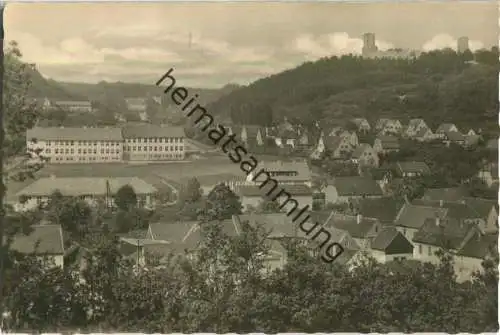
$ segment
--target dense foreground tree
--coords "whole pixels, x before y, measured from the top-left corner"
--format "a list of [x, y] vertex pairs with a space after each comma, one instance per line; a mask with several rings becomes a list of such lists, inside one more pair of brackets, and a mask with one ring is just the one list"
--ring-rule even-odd
[[482, 332], [498, 330], [497, 315], [497, 261], [485, 262], [485, 270], [470, 282], [456, 283], [451, 257], [443, 252], [437, 255], [441, 258], [441, 265], [411, 261], [380, 264], [368, 258], [351, 272], [340, 264], [327, 264], [313, 257], [302, 247], [290, 242], [283, 245], [288, 251], [288, 262], [281, 270], [269, 268], [265, 258], [275, 243], [266, 238], [269, 232], [259, 225], [255, 227], [243, 222], [241, 235], [233, 237], [225, 234], [222, 224], [211, 221], [202, 225], [200, 232], [203, 241], [195, 257], [171, 256], [163, 258], [163, 266], [137, 270], [120, 252], [119, 242], [110, 236], [86, 256], [87, 262], [81, 276], [83, 282], [67, 271], [45, 268], [42, 262], [27, 256], [9, 264], [8, 308], [12, 315], [11, 325], [18, 330], [54, 331], [69, 327], [91, 330], [113, 331], [162, 332], [332, 332]]

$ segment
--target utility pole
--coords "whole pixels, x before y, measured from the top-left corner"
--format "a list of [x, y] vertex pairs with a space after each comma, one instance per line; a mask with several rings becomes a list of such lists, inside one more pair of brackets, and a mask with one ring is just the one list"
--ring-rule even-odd
[[4, 310], [4, 302], [3, 289], [5, 273], [4, 268], [4, 261], [7, 251], [4, 239], [5, 225], [4, 196], [5, 192], [4, 177], [3, 179], [4, 170], [3, 166], [4, 162], [4, 157], [3, 150], [5, 137], [3, 120], [4, 120], [3, 92], [4, 78], [4, 32], [3, 23], [5, 3], [0, 1], [0, 38], [1, 42], [0, 55], [0, 150], [0, 175], [0, 315], [2, 328], [4, 323], [4, 318], [3, 314]]

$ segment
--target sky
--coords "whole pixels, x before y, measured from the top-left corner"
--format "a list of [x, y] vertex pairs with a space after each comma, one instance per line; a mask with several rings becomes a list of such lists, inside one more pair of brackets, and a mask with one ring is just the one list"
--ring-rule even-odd
[[6, 40], [14, 40], [18, 42], [25, 61], [37, 64], [38, 70], [46, 77], [61, 81], [96, 83], [100, 81], [154, 83], [170, 68], [174, 69], [173, 74], [184, 86], [214, 88], [233, 83], [245, 85], [255, 80], [325, 56], [360, 53], [362, 45], [361, 35], [366, 32], [375, 33], [379, 50], [394, 47], [427, 50], [449, 47], [455, 48], [458, 37], [469, 36], [471, 49], [497, 45], [499, 21], [496, 1], [472, 2], [449, 1], [439, 3], [426, 1], [407, 3], [399, 2], [385, 3], [281, 2], [263, 3], [241, 2], [226, 3], [222, 2], [120, 3], [76, 3], [56, 4], [22, 3], [10, 4], [6, 7], [4, 25]]

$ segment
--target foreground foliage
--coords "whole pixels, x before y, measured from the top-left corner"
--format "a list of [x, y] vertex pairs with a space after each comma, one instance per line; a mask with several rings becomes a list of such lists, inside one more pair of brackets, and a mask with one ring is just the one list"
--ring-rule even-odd
[[441, 266], [413, 262], [383, 265], [370, 260], [350, 273], [338, 265], [331, 266], [312, 258], [298, 246], [288, 245], [289, 253], [288, 263], [281, 269], [267, 272], [261, 255], [267, 252], [266, 233], [261, 227], [252, 228], [244, 224], [242, 236], [232, 237], [225, 236], [218, 224], [206, 224], [203, 228], [204, 243], [197, 258], [173, 257], [166, 260], [163, 267], [138, 270], [120, 256], [117, 243], [111, 236], [87, 255], [88, 265], [81, 275], [85, 282], [81, 282], [70, 270], [72, 264], [66, 264], [64, 269], [46, 270], [41, 262], [30, 257], [11, 254], [8, 270], [8, 309], [11, 314], [10, 326], [16, 330], [53, 331], [60, 329], [153, 332], [326, 332], [387, 332], [402, 331], [481, 332], [497, 330], [497, 285], [498, 275], [492, 262], [485, 264], [485, 272], [470, 282], [459, 284], [455, 282], [450, 258], [443, 254]]

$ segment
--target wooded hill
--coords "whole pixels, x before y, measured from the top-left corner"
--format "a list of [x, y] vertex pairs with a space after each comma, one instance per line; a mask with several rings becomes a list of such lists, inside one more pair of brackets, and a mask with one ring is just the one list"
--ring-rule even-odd
[[422, 117], [433, 127], [445, 121], [451, 121], [466, 128], [496, 126], [498, 109], [498, 48], [490, 50], [481, 50], [474, 53], [458, 54], [450, 49], [441, 50], [424, 53], [417, 59], [364, 59], [358, 56], [348, 56], [324, 58], [314, 62], [307, 62], [295, 68], [259, 80], [246, 87], [241, 87], [209, 105], [209, 110], [213, 113], [221, 114], [220, 118], [230, 116], [235, 123], [264, 125], [282, 120], [283, 116], [299, 119], [302, 123], [309, 124], [318, 121], [322, 123], [341, 123], [353, 117], [366, 117], [370, 122], [382, 117], [397, 118], [403, 121], [413, 118]]

